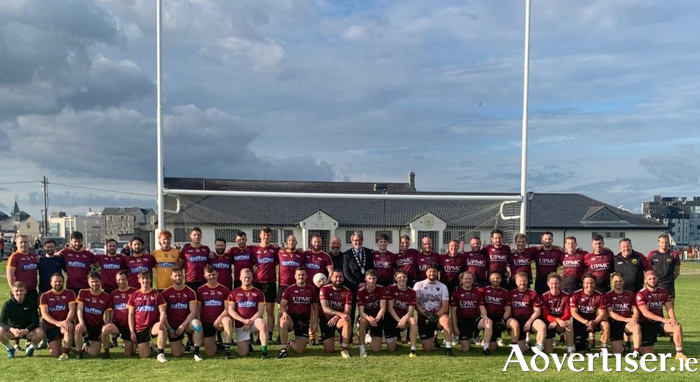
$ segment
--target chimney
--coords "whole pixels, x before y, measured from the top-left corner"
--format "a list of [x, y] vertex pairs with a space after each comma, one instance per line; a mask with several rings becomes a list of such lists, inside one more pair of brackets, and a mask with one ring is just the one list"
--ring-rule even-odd
[[408, 177], [408, 182], [409, 186], [415, 189], [415, 173], [413, 172], [409, 172]]

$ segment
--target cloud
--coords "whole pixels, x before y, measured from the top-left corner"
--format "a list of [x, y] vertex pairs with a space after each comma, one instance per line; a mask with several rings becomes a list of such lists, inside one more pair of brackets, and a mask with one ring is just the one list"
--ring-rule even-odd
[[[90, 207], [94, 210], [106, 207], [137, 206], [144, 208], [155, 208], [155, 196], [149, 199], [145, 198], [123, 197], [91, 193], [85, 194], [81, 194], [74, 192], [66, 191], [62, 193], [49, 192], [49, 206], [51, 211], [57, 210], [54, 206], [59, 206], [59, 209], [68, 209], [72, 210], [77, 207], [81, 207], [85, 210]], [[20, 205], [26, 205], [43, 208], [43, 195], [38, 192], [30, 192], [27, 197], [18, 199]]]
[[361, 26], [357, 25], [351, 25], [341, 33], [341, 37], [346, 40], [359, 40], [365, 37], [366, 33], [365, 29]]

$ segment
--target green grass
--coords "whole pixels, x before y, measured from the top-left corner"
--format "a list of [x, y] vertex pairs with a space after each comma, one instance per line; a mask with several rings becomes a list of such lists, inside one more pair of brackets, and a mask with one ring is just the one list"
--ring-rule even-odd
[[[510, 349], [499, 349], [494, 356], [485, 359], [477, 349], [468, 354], [457, 353], [457, 357], [449, 359], [443, 356], [442, 352], [424, 353], [419, 350], [419, 357], [408, 359], [408, 347], [402, 347], [397, 353], [390, 355], [385, 352], [360, 359], [356, 346], [351, 348], [352, 359], [341, 359], [337, 352], [330, 356], [322, 353], [320, 347], [313, 347], [303, 356], [292, 355], [286, 360], [274, 359], [280, 346], [270, 346], [271, 359], [264, 361], [258, 359], [259, 352], [252, 353], [252, 357], [243, 359], [236, 356], [230, 361], [214, 358], [206, 358], [204, 362], [195, 364], [189, 355], [180, 359], [171, 358], [167, 364], [158, 364], [155, 359], [141, 360], [135, 358], [125, 359], [116, 348], [111, 351], [113, 359], [106, 361], [99, 359], [71, 360], [63, 363], [49, 357], [46, 350], [38, 351], [33, 359], [24, 359], [24, 353], [18, 353], [18, 358], [11, 360], [0, 358], [0, 380], [27, 381], [45, 380], [60, 381], [102, 380], [177, 381], [241, 380], [250, 381], [344, 380], [411, 381], [425, 380], [438, 381], [466, 380], [475, 381], [502, 381], [526, 379], [548, 381], [563, 378], [569, 381], [610, 381], [615, 380], [656, 381], [661, 378], [665, 381], [696, 380], [700, 374], [686, 372], [647, 373], [640, 371], [633, 373], [606, 373], [602, 371], [602, 363], [598, 360], [595, 365], [597, 371], [593, 373], [564, 371], [560, 374], [552, 370], [542, 373], [524, 373], [512, 364], [507, 372], [502, 372]], [[685, 274], [677, 282], [677, 315], [685, 330], [685, 353], [691, 357], [698, 357], [700, 353], [700, 307], [697, 297], [700, 274]], [[674, 353], [667, 338], [660, 338], [656, 348], [656, 353]], [[5, 278], [0, 276], [0, 296], [7, 296], [9, 292]], [[684, 263], [682, 269], [689, 271], [700, 270], [700, 264]], [[0, 271], [4, 276], [4, 262], [0, 267]], [[560, 354], [564, 351], [558, 348]]]

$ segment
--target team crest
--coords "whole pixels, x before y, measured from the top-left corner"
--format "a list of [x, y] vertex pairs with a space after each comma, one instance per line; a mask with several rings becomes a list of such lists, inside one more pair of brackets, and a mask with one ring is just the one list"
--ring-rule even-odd
[[635, 258], [631, 260], [631, 262], [633, 265], [637, 265], [638, 263], [638, 259]]
[[529, 296], [523, 296], [523, 301], [525, 302], [529, 302]]
[[673, 261], [673, 259], [669, 258], [667, 259], [666, 260], [667, 264], [668, 264], [670, 265]]
[[436, 289], [439, 293], [440, 289], [438, 286]]

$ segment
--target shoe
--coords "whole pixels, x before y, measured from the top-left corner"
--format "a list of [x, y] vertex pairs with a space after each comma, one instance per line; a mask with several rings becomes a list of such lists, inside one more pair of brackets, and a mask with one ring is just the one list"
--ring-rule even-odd
[[262, 352], [261, 355], [261, 359], [264, 360], [268, 359], [268, 353], [266, 352]]
[[199, 354], [195, 354], [193, 357], [196, 362], [200, 362], [204, 360], [203, 359]]
[[231, 352], [229, 351], [230, 352], [225, 352], [224, 359], [227, 360], [231, 360], [232, 358]]
[[110, 348], [114, 348], [118, 347], [118, 344], [116, 340], [115, 341], [111, 341], [110, 344]]
[[490, 349], [483, 349], [482, 352], [483, 355], [486, 356], [490, 356], [492, 355], [492, 351], [491, 353]]
[[33, 357], [34, 351], [35, 351], [35, 347], [29, 346], [31, 347], [27, 347], [26, 352], [26, 357]]
[[192, 342], [188, 341], [187, 341], [184, 346], [184, 347], [185, 352], [189, 352], [192, 351], [194, 346]]
[[624, 343], [623, 348], [623, 352], [630, 352], [632, 350], [631, 345], [629, 342], [625, 342], [627, 343]]
[[59, 362], [60, 361], [66, 361], [70, 358], [69, 357], [67, 354], [64, 353], [62, 354], [58, 357]]
[[506, 346], [502, 339], [500, 338], [498, 338], [497, 341], [497, 346], [500, 347], [504, 347]]
[[451, 348], [446, 348], [445, 351], [445, 356], [452, 357], [454, 356], [453, 352]]
[[101, 358], [104, 360], [110, 359], [110, 353], [102, 353]]
[[441, 347], [440, 343], [437, 338], [436, 336], [434, 339], [435, 349], [440, 349]]
[[365, 337], [364, 342], [365, 340], [365, 344], [371, 344], [372, 340], [371, 336], [370, 334], [366, 334]]
[[252, 343], [249, 342], [249, 344], [248, 348], [249, 352], [254, 352], [255, 350], [252, 344]]
[[288, 357], [288, 352], [286, 351], [281, 351], [277, 357], [279, 359], [284, 359]]
[[634, 359], [638, 359], [639, 357], [639, 352], [635, 351], [633, 351], [631, 357]]
[[36, 349], [39, 350], [43, 350], [48, 348], [47, 342], [43, 340], [37, 345]]
[[77, 361], [78, 360], [82, 360], [84, 356], [82, 351], [80, 352], [78, 352], [76, 356]]
[[361, 348], [359, 352], [359, 356], [362, 357], [367, 357], [367, 353], [365, 349], [366, 348]]
[[157, 361], [161, 363], [163, 363], [168, 362], [168, 361], [164, 353], [159, 353], [157, 357]]
[[676, 353], [675, 358], [677, 360], [687, 360], [688, 358], [685, 354], [681, 353]]
[[343, 359], [344, 358], [350, 358], [350, 355], [347, 350], [342, 350], [340, 353]]
[[416, 351], [415, 350], [411, 350], [409, 354], [409, 358], [413, 358], [417, 357]]
[[15, 358], [15, 351], [17, 351], [13, 348], [7, 350], [7, 355], [8, 359], [12, 359]]
[[13, 348], [15, 351], [16, 352], [22, 352], [23, 350], [19, 344], [15, 344], [13, 347]]

